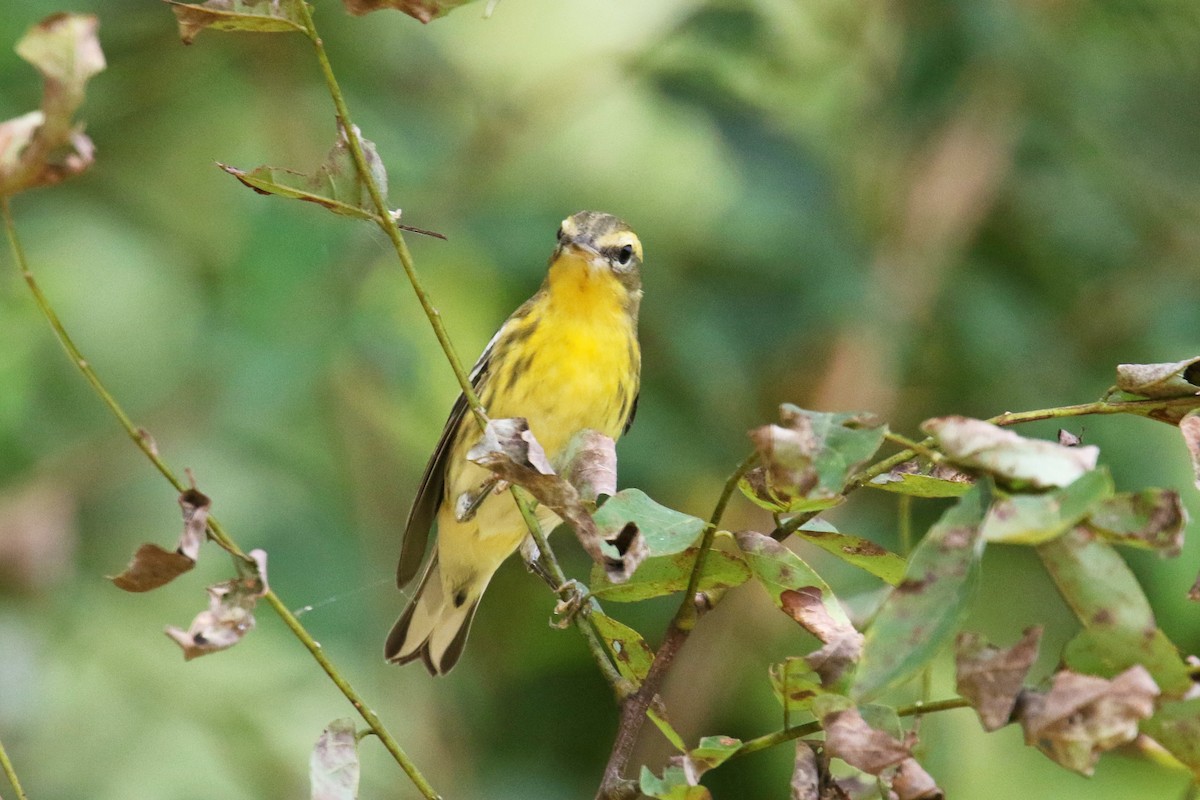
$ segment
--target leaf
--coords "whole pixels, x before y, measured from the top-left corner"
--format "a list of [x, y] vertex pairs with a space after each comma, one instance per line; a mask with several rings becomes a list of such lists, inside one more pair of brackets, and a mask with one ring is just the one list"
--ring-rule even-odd
[[944, 794], [934, 780], [916, 760], [910, 757], [901, 762], [891, 783], [892, 790], [897, 796], [897, 800], [942, 800]]
[[844, 561], [873, 575], [895, 586], [902, 580], [906, 565], [905, 559], [868, 540], [839, 532], [830, 523], [818, 518], [805, 523], [794, 534]]
[[589, 616], [613, 657], [616, 667], [623, 677], [639, 685], [645, 678], [654, 659], [654, 652], [636, 630], [600, 612], [592, 611]]
[[1200, 411], [1194, 410], [1185, 414], [1178, 424], [1189, 454], [1195, 478], [1195, 486], [1200, 490]]
[[[601, 528], [588, 512], [576, 488], [555, 472], [524, 418], [489, 419], [481, 438], [467, 453], [468, 460], [490, 470], [502, 480], [522, 487], [571, 526], [584, 549], [596, 563], [602, 566], [609, 581], [614, 584], [626, 581], [649, 552], [639, 525], [627, 522], [620, 527]], [[591, 459], [596, 457], [596, 451], [581, 447], [575, 454]], [[464, 504], [460, 497], [456, 502], [456, 514]], [[611, 547], [609, 553], [602, 547], [605, 542]], [[593, 471], [598, 467], [593, 464], [587, 468]]]
[[1117, 366], [1117, 387], [1122, 391], [1149, 398], [1171, 398], [1193, 396], [1200, 394], [1200, 356], [1172, 363], [1140, 364], [1121, 364]]
[[[284, 169], [262, 166], [248, 172], [220, 163], [219, 167], [248, 187], [262, 194], [277, 195], [319, 204], [338, 214], [373, 221], [377, 219], [376, 209], [365, 184], [361, 179], [354, 163], [345, 129], [339, 125], [337, 140], [322, 163], [315, 168], [311, 174]], [[369, 171], [381, 194], [387, 196], [387, 173], [373, 143], [362, 137], [357, 127], [355, 128]]]
[[1096, 446], [1066, 447], [1055, 442], [1026, 438], [985, 421], [958, 416], [929, 419], [921, 425], [922, 430], [934, 437], [942, 450], [951, 461], [967, 467], [983, 470], [1008, 483], [1036, 488], [1064, 487], [1068, 485], [1096, 466], [1099, 450]]
[[1041, 494], [1018, 494], [999, 499], [993, 503], [985, 519], [982, 534], [988, 542], [1015, 544], [1038, 544], [1060, 536], [1081, 521], [1105, 499], [1112, 496], [1114, 487], [1107, 470], [1099, 469], [1085, 473], [1066, 487]]
[[1101, 753], [1132, 741], [1138, 734], [1138, 722], [1151, 716], [1159, 689], [1147, 671], [1138, 664], [1115, 676], [1112, 680], [1066, 671], [1058, 672], [1048, 693], [1028, 692], [1019, 712], [1027, 743], [1035, 746], [1054, 761], [1081, 774], [1090, 776]]
[[358, 795], [360, 773], [355, 722], [352, 718], [342, 718], [333, 721], [325, 729], [315, 745], [310, 760], [311, 800], [355, 800]]
[[980, 530], [991, 493], [989, 482], [980, 482], [948, 509], [910, 555], [906, 576], [883, 603], [866, 634], [863, 652], [851, 691], [853, 698], [865, 699], [906, 680], [927, 664], [952, 635], [965, 610], [965, 603], [976, 574], [984, 543]]
[[956, 688], [959, 695], [967, 699], [978, 714], [984, 731], [995, 731], [1010, 722], [1029, 671], [1037, 656], [1038, 646], [1042, 633], [1042, 626], [1035, 626], [1025, 630], [1023, 638], [1010, 648], [1000, 649], [989, 644], [976, 634], [964, 632], [959, 634], [956, 640]]
[[1142, 733], [1152, 738], [1192, 771], [1195, 780], [1200, 781], [1200, 697], [1187, 700], [1163, 703], [1152, 717], [1142, 722], [1140, 729]]
[[738, 751], [742, 744], [741, 739], [725, 736], [706, 736], [701, 739], [696, 747], [687, 753], [686, 758], [698, 776], [710, 770], [718, 767]]
[[1193, 686], [1188, 671], [1175, 646], [1157, 626], [1150, 604], [1132, 571], [1113, 547], [1084, 529], [1077, 528], [1064, 536], [1038, 547], [1038, 553], [1061, 594], [1085, 629], [1069, 642], [1064, 652], [1064, 663], [1072, 670], [1106, 676], [1113, 676], [1137, 664], [1144, 665], [1165, 695], [1179, 698]]
[[234, 559], [241, 577], [208, 587], [209, 608], [197, 615], [186, 632], [172, 626], [166, 628], [166, 634], [183, 649], [185, 660], [226, 649], [238, 643], [255, 625], [253, 610], [258, 599], [268, 591], [266, 572], [266, 553], [262, 549], [249, 552], [253, 566], [247, 567], [240, 559]]
[[646, 712], [647, 718], [651, 720], [669, 742], [680, 752], [686, 752], [687, 748], [681, 736], [668, 719], [665, 706], [662, 702], [660, 697], [656, 695], [652, 700], [650, 705]]
[[184, 530], [175, 551], [167, 551], [152, 542], [140, 546], [129, 565], [121, 574], [109, 577], [117, 587], [129, 592], [145, 592], [165, 585], [180, 575], [190, 571], [195, 565], [200, 547], [205, 539], [211, 500], [197, 489], [190, 489], [180, 494], [178, 501], [183, 512]]
[[342, 0], [345, 7], [352, 15], [359, 16], [379, 10], [392, 9], [398, 10], [426, 24], [448, 13], [454, 9], [468, 3], [473, 0]]
[[770, 666], [768, 672], [774, 695], [784, 708], [786, 727], [790, 726], [791, 714], [809, 712], [816, 697], [824, 691], [820, 675], [811, 668], [806, 659], [797, 657], [789, 657], [782, 662]]
[[821, 773], [816, 752], [811, 744], [801, 738], [796, 741], [796, 752], [792, 777], [790, 784], [791, 791], [790, 796], [791, 800], [823, 800], [821, 796]]
[[705, 787], [689, 783], [687, 774], [682, 766], [675, 765], [666, 767], [661, 778], [657, 777], [644, 765], [640, 772], [639, 789], [645, 796], [665, 800], [711, 800], [711, 794]]
[[561, 471], [564, 478], [574, 487], [585, 502], [595, 504], [600, 496], [614, 496], [617, 492], [617, 462], [614, 439], [595, 430], [585, 429], [575, 434], [568, 442], [561, 456], [557, 459], [563, 466]]
[[83, 102], [87, 82], [107, 66], [97, 36], [98, 20], [95, 16], [59, 13], [47, 17], [31, 29], [16, 45], [18, 55], [38, 69], [43, 79], [43, 95], [40, 109], [0, 123], [0, 196], [9, 196], [30, 188], [54, 184], [85, 171], [94, 161], [94, 146], [73, 121], [74, 114]]
[[943, 464], [937, 464], [927, 467], [923, 470], [919, 461], [914, 459], [898, 465], [888, 472], [875, 477], [865, 485], [873, 488], [891, 492], [925, 498], [957, 497], [967, 492], [975, 479], [970, 475]]
[[747, 497], [760, 506], [777, 513], [794, 513], [829, 508], [843, 501], [842, 491], [852, 471], [877, 451], [886, 433], [886, 426], [864, 414], [832, 414], [809, 411], [785, 403], [780, 409], [781, 425], [768, 425], [752, 430], [750, 436], [760, 455], [761, 465], [749, 471], [739, 482], [739, 487]]
[[1187, 515], [1177, 491], [1150, 488], [1136, 493], [1121, 493], [1101, 503], [1092, 510], [1088, 517], [1087, 527], [1113, 543], [1155, 550], [1168, 557], [1178, 556], [1182, 550], [1184, 532], [1187, 522]]
[[[632, 602], [682, 591], [687, 587], [699, 548], [692, 547], [684, 551], [665, 556], [647, 558], [627, 582], [616, 584], [608, 580], [599, 565], [593, 566], [590, 581], [591, 595], [604, 601]], [[736, 553], [714, 548], [708, 554], [698, 588], [701, 593], [720, 589], [727, 589], [745, 582], [752, 573], [743, 558]]]
[[639, 489], [625, 489], [608, 499], [594, 515], [594, 520], [601, 535], [611, 536], [633, 521], [643, 533], [650, 556], [663, 556], [682, 552], [697, 543], [707, 524], [702, 520], [658, 504]]
[[916, 738], [911, 735], [899, 740], [887, 732], [868, 724], [859, 709], [846, 698], [833, 695], [824, 695], [818, 700], [814, 709], [826, 733], [825, 746], [829, 755], [841, 759], [857, 769], [876, 775], [908, 758]]
[[199, 33], [208, 27], [214, 30], [265, 33], [290, 32], [304, 32], [305, 28], [296, 7], [299, 0], [208, 0], [200, 5], [166, 0], [171, 6], [176, 17], [181, 39], [184, 44], [191, 44]]

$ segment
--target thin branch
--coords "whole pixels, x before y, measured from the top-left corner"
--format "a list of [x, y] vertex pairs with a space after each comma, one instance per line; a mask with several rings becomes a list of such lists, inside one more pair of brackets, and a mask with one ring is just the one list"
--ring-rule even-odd
[[[16, 231], [8, 199], [0, 197], [0, 210], [16, 266], [22, 274], [38, 306], [72, 361], [138, 447], [177, 491], [182, 492], [187, 488], [159, 456], [146, 435], [134, 425], [124, 410], [100, 380], [71, 338], [32, 274]], [[328, 676], [360, 714], [427, 800], [438, 800], [438, 795], [373, 711], [327, 657], [319, 645], [271, 589], [262, 597], [276, 612], [285, 624], [309, 651]], [[226, 532], [218, 520], [210, 516], [208, 522], [210, 538], [236, 558], [253, 562]]]
[[0, 741], [0, 767], [6, 776], [9, 782], [15, 791], [17, 800], [28, 800], [28, 797], [22, 788], [21, 784], [5, 748], [2, 741]]

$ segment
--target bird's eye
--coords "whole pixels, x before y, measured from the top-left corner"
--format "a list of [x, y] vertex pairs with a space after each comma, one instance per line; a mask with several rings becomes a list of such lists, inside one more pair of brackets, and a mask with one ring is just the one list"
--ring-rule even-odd
[[619, 264], [626, 265], [630, 262], [633, 254], [633, 249], [632, 245], [626, 244], [619, 250], [617, 258]]

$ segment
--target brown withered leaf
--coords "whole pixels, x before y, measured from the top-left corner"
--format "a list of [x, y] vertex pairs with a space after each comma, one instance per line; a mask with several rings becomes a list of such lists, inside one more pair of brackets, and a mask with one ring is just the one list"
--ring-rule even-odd
[[1200, 394], [1200, 356], [1172, 363], [1138, 364], [1121, 364], [1117, 366], [1117, 387], [1122, 391], [1150, 398], [1168, 398], [1192, 396]]
[[31, 29], [16, 45], [16, 52], [42, 74], [44, 88], [40, 109], [0, 123], [0, 196], [11, 195], [23, 190], [56, 183], [85, 171], [94, 160], [94, 145], [73, 120], [74, 114], [83, 101], [87, 81], [106, 67], [97, 32], [99, 23], [96, 16], [59, 13], [47, 17]]
[[178, 499], [183, 515], [184, 529], [176, 549], [169, 552], [155, 543], [147, 543], [140, 546], [127, 568], [118, 576], [110, 576], [110, 580], [120, 589], [131, 592], [144, 592], [159, 588], [195, 567], [200, 547], [205, 541], [207, 522], [212, 500], [194, 488], [181, 493]]
[[1023, 637], [1012, 647], [1003, 649], [990, 645], [977, 634], [961, 632], [956, 639], [957, 692], [968, 700], [979, 715], [984, 731], [994, 731], [1009, 723], [1029, 670], [1036, 658], [1042, 631], [1041, 625], [1025, 629]]
[[821, 800], [820, 791], [821, 779], [816, 752], [808, 742], [799, 738], [796, 743], [796, 754], [790, 786], [791, 792], [790, 796], [791, 800]]
[[1062, 671], [1056, 674], [1049, 692], [1026, 692], [1018, 713], [1027, 743], [1035, 746], [1057, 763], [1084, 775], [1091, 775], [1100, 754], [1137, 738], [1139, 722], [1153, 715], [1159, 688], [1144, 667], [1136, 665], [1108, 680], [1094, 676]]
[[1189, 454], [1195, 477], [1195, 485], [1200, 490], [1200, 411], [1191, 411], [1180, 420], [1179, 427]]
[[866, 722], [858, 708], [853, 705], [821, 714], [820, 721], [826, 733], [826, 749], [829, 755], [839, 758], [858, 769], [876, 776], [888, 768], [895, 766], [910, 756], [911, 750], [916, 740], [910, 732], [901, 742], [885, 731], [873, 727]]
[[[607, 539], [601, 536], [579, 493], [572, 484], [557, 474], [524, 418], [490, 419], [481, 439], [467, 454], [467, 460], [489, 469], [503, 480], [524, 488], [542, 505], [552, 510], [572, 527], [581, 544], [595, 562], [602, 565], [609, 580], [614, 584], [626, 581], [649, 552], [637, 526], [626, 526]], [[590, 460], [599, 458], [596, 449], [581, 448], [577, 454]], [[604, 541], [616, 547], [618, 554], [615, 558], [605, 552], [602, 546]], [[600, 468], [593, 462], [583, 471], [594, 476]], [[566, 470], [569, 474], [572, 468], [568, 463]]]
[[614, 439], [592, 429], [584, 429], [571, 438], [559, 460], [563, 465], [563, 476], [577, 491], [584, 502], [594, 504], [601, 495], [612, 496], [617, 493], [617, 462]]
[[986, 421], [960, 416], [949, 416], [926, 420], [921, 426], [922, 430], [934, 437], [947, 458], [956, 463], [988, 472], [1006, 482], [1038, 488], [1065, 487], [1096, 466], [1099, 450], [1095, 445], [1066, 447], [1058, 443], [1024, 437]]
[[343, 0], [343, 4], [349, 13], [359, 16], [379, 10], [394, 9], [402, 12], [426, 24], [448, 13], [452, 10], [472, 0]]
[[891, 782], [891, 787], [897, 796], [899, 800], [941, 800], [945, 796], [934, 780], [916, 760], [910, 757], [901, 762]]
[[824, 687], [830, 687], [855, 664], [861, 655], [864, 637], [846, 618], [836, 619], [831, 615], [823, 598], [821, 588], [808, 586], [797, 590], [789, 589], [783, 590], [780, 596], [781, 608], [823, 643], [823, 647], [803, 658], [810, 668], [818, 674]]
[[258, 599], [268, 592], [266, 564], [267, 555], [265, 551], [255, 549], [248, 554], [253, 561], [253, 568], [235, 559], [241, 576], [209, 587], [209, 607], [197, 615], [187, 631], [171, 626], [165, 628], [165, 634], [182, 648], [186, 660], [229, 648], [238, 643], [256, 625], [253, 611]]

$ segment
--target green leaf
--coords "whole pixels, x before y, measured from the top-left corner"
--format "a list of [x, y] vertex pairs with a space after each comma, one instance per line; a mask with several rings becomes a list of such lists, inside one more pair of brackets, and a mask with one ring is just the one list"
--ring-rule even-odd
[[1019, 494], [998, 499], [989, 510], [983, 526], [983, 535], [987, 542], [1030, 545], [1043, 543], [1061, 535], [1081, 521], [1104, 500], [1112, 496], [1114, 488], [1111, 478], [1106, 469], [1098, 469], [1083, 474], [1067, 487], [1041, 494]]
[[786, 403], [780, 410], [782, 425], [767, 425], [751, 431], [750, 435], [760, 455], [761, 465], [749, 471], [739, 482], [739, 488], [753, 502], [776, 513], [796, 513], [830, 508], [843, 502], [842, 492], [851, 473], [877, 451], [886, 434], [886, 426], [864, 414], [833, 414], [808, 411]]
[[350, 13], [357, 16], [380, 10], [393, 9], [400, 11], [426, 24], [448, 13], [454, 9], [473, 1], [471, 0], [342, 0], [343, 4]]
[[704, 787], [690, 783], [684, 766], [669, 766], [665, 768], [661, 778], [654, 775], [647, 766], [643, 766], [640, 773], [639, 790], [648, 797], [664, 800], [711, 800], [711, 793]]
[[191, 44], [199, 33], [208, 27], [214, 30], [266, 33], [289, 32], [304, 32], [304, 27], [296, 7], [299, 0], [209, 0], [201, 4], [190, 4], [168, 0], [176, 17], [181, 39], [185, 44]]
[[607, 539], [617, 535], [631, 522], [636, 523], [649, 550], [650, 557], [681, 553], [697, 543], [706, 525], [703, 520], [674, 510], [659, 504], [638, 489], [626, 489], [609, 498], [593, 516], [599, 533], [603, 538]]
[[894, 586], [902, 580], [906, 566], [904, 559], [869, 540], [841, 533], [831, 524], [821, 519], [813, 519], [794, 532], [799, 537], [852, 565], [870, 573]]
[[[699, 548], [691, 547], [686, 550], [671, 555], [648, 558], [640, 564], [629, 580], [623, 583], [614, 583], [608, 579], [601, 565], [593, 565], [590, 577], [591, 594], [598, 599], [620, 602], [632, 602], [682, 591], [687, 587]], [[743, 558], [736, 553], [714, 548], [708, 554], [698, 588], [702, 592], [730, 588], [746, 581], [751, 573]]]
[[1200, 356], [1172, 363], [1140, 364], [1122, 364], [1117, 366], [1117, 387], [1122, 391], [1149, 398], [1169, 398], [1193, 396], [1200, 394]]
[[1078, 528], [1038, 548], [1038, 553], [1060, 592], [1085, 629], [1067, 644], [1064, 654], [1065, 665], [1077, 672], [1112, 677], [1137, 664], [1144, 665], [1166, 697], [1180, 697], [1191, 688], [1192, 682], [1175, 646], [1157, 626], [1150, 604], [1132, 571], [1112, 546], [1086, 531]]
[[1179, 422], [1179, 428], [1189, 454], [1195, 478], [1195, 486], [1200, 490], [1200, 411], [1193, 410], [1183, 416]]
[[355, 723], [352, 718], [340, 718], [328, 725], [315, 745], [310, 759], [311, 800], [355, 800], [358, 795], [360, 771]]
[[[220, 168], [256, 192], [292, 198], [319, 204], [338, 214], [372, 221], [376, 219], [376, 211], [365, 184], [360, 178], [353, 160], [345, 130], [339, 126], [338, 138], [325, 159], [311, 174], [284, 169], [262, 166], [248, 172], [223, 164], [217, 164]], [[387, 195], [387, 175], [373, 143], [359, 135], [364, 157], [373, 178], [383, 196]]]
[[695, 769], [697, 775], [701, 775], [706, 772], [719, 766], [727, 760], [741, 747], [742, 743], [740, 739], [726, 736], [706, 736], [701, 739], [697, 747], [688, 753], [688, 758]]
[[1192, 771], [1195, 780], [1200, 781], [1200, 698], [1163, 703], [1151, 719], [1142, 721], [1140, 731], [1154, 740]]
[[1178, 492], [1152, 488], [1135, 493], [1121, 493], [1101, 503], [1090, 512], [1087, 523], [1088, 527], [1109, 541], [1117, 544], [1155, 550], [1166, 556], [1172, 557], [1180, 555], [1187, 518]]
[[869, 698], [908, 679], [927, 664], [953, 635], [965, 611], [965, 603], [975, 579], [984, 544], [980, 531], [991, 494], [990, 482], [981, 481], [948, 510], [919, 543], [910, 557], [905, 578], [885, 600], [867, 632], [862, 655], [850, 694], [857, 700]]
[[1099, 450], [1094, 446], [1068, 447], [1054, 442], [1025, 438], [986, 421], [959, 416], [950, 416], [926, 420], [920, 427], [935, 438], [941, 450], [956, 464], [985, 471], [1012, 485], [1046, 488], [1067, 486], [1088, 471], [1095, 468]]
[[768, 672], [774, 695], [784, 708], [786, 722], [790, 727], [792, 714], [811, 712], [814, 700], [824, 692], [819, 674], [811, 669], [806, 658], [790, 657], [780, 663], [771, 665]]
[[755, 532], [744, 532], [736, 535], [737, 542], [753, 574], [766, 589], [777, 606], [786, 610], [785, 593], [811, 587], [819, 590], [823, 604], [835, 621], [849, 625], [849, 618], [828, 585], [802, 558], [771, 537]]
[[871, 488], [923, 498], [941, 498], [958, 497], [969, 491], [973, 482], [969, 475], [951, 470], [945, 470], [947, 475], [917, 473], [903, 469], [914, 463], [907, 462], [892, 470], [875, 477], [865, 485]]
[[687, 747], [682, 737], [677, 731], [667, 717], [665, 708], [660, 704], [652, 703], [646, 712], [647, 718], [651, 720], [669, 742], [681, 753], [687, 753]]
[[635, 684], [640, 684], [646, 677], [654, 657], [653, 651], [637, 631], [602, 613], [593, 611], [589, 616], [613, 657], [616, 666], [621, 675]]

